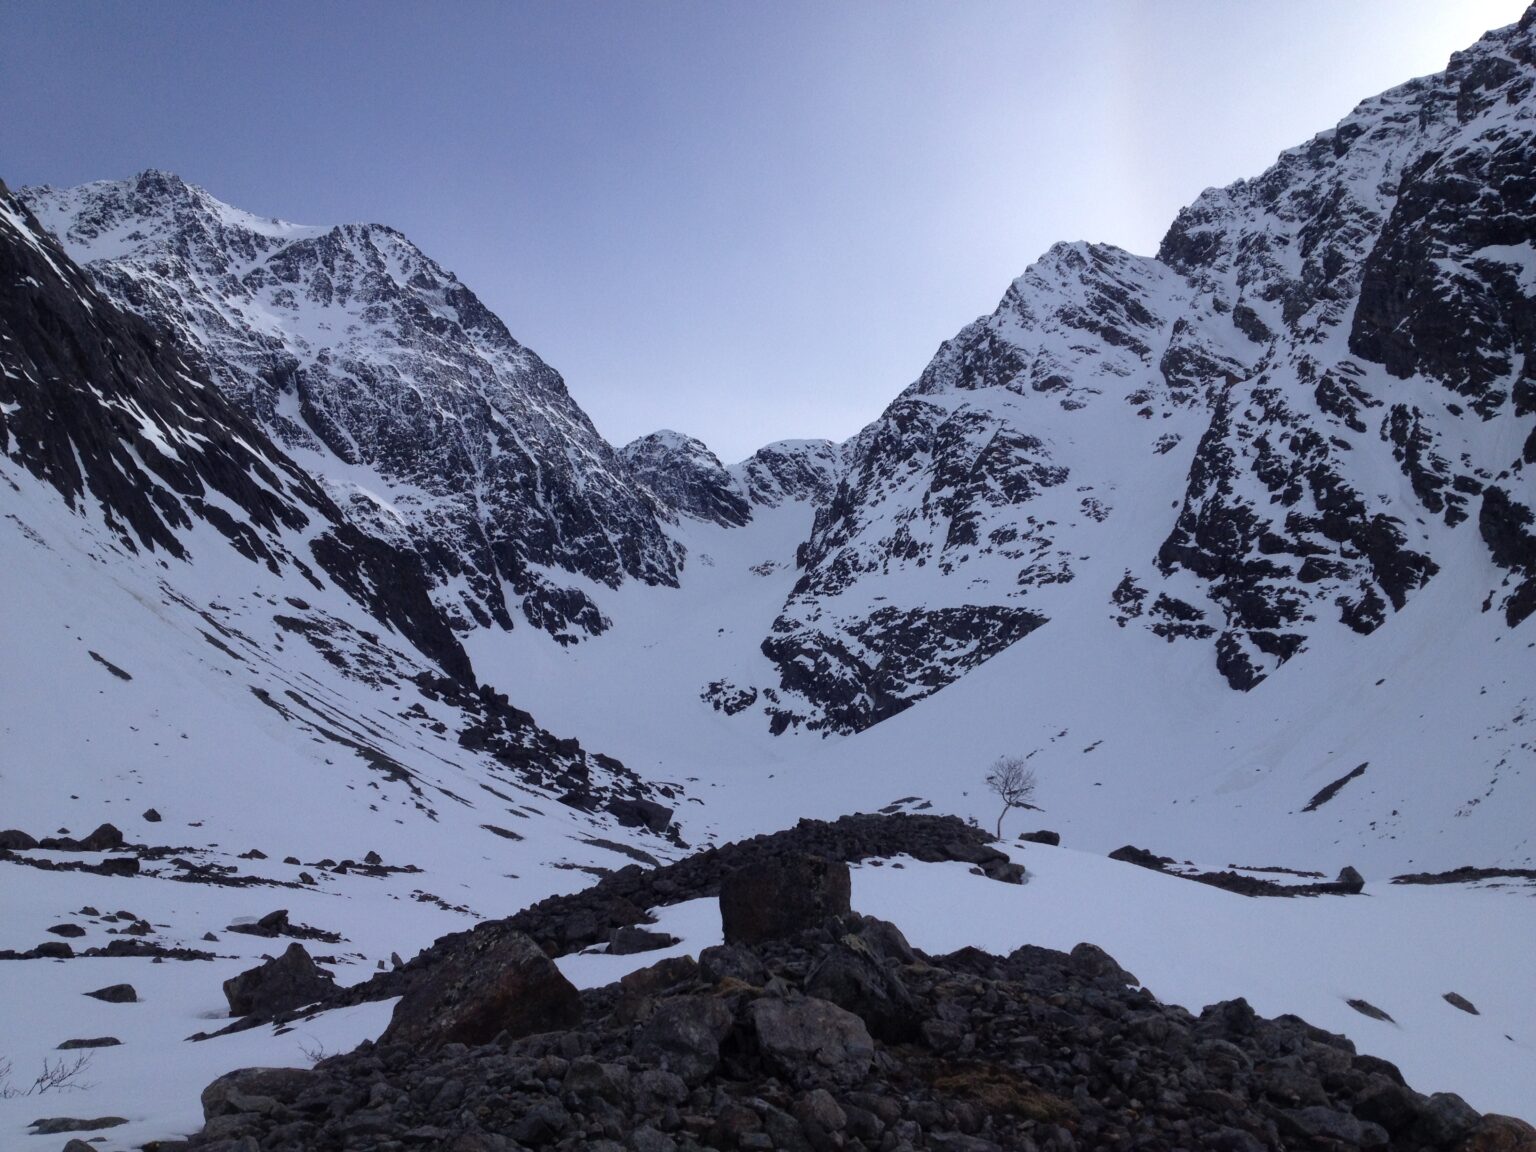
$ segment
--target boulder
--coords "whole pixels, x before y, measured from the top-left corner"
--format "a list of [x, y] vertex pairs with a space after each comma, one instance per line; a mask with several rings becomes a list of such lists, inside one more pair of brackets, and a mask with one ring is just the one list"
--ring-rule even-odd
[[57, 1117], [38, 1119], [31, 1123], [31, 1135], [54, 1134], [78, 1131], [94, 1131], [118, 1126], [129, 1123], [126, 1118], [114, 1116], [105, 1116], [90, 1119], [67, 1117]]
[[138, 999], [135, 988], [130, 984], [122, 983], [104, 987], [83, 994], [105, 1002], [116, 1003], [136, 1003]]
[[727, 944], [755, 945], [770, 940], [788, 937], [818, 926], [833, 917], [850, 914], [851, 880], [847, 863], [806, 855], [793, 855], [771, 861], [765, 866], [739, 869], [726, 875], [721, 882], [720, 902], [724, 939]]
[[0, 830], [0, 850], [23, 850], [34, 849], [38, 847], [37, 839], [18, 829]]
[[1151, 851], [1128, 844], [1109, 853], [1109, 859], [1130, 863], [1157, 871], [1162, 871], [1175, 862], [1170, 858], [1157, 855]]
[[[1070, 955], [1073, 967], [1087, 975], [1109, 979], [1118, 984], [1136, 987], [1140, 982], [1133, 974], [1124, 969], [1100, 947], [1082, 941], [1071, 950]], [[1234, 1001], [1246, 1007], [1246, 1001]], [[1249, 1009], [1247, 1015], [1251, 1018], [1253, 1012]]]
[[1455, 992], [1448, 992], [1443, 995], [1443, 999], [1448, 1003], [1464, 1012], [1474, 1015], [1480, 1015], [1479, 1011], [1471, 1001]]
[[1470, 1135], [1477, 1127], [1481, 1117], [1456, 1093], [1443, 1092], [1430, 1095], [1424, 1103], [1413, 1132], [1421, 1143], [1447, 1148]]
[[1051, 846], [1059, 846], [1061, 841], [1060, 834], [1054, 831], [1046, 830], [1040, 830], [1033, 832], [1019, 834], [1018, 840]]
[[610, 954], [619, 955], [637, 954], [669, 947], [678, 943], [678, 938], [666, 933], [652, 931], [633, 926], [619, 927], [611, 933], [607, 949]]
[[824, 1079], [847, 1085], [860, 1081], [868, 1074], [874, 1058], [874, 1043], [862, 1019], [828, 1001], [810, 997], [779, 998], [767, 997], [751, 1002], [748, 1011], [760, 1054], [773, 1070], [791, 1084], [814, 1083]]
[[142, 819], [150, 823], [156, 823], [161, 822], [162, 816], [155, 808], [151, 807], [142, 814]]
[[724, 1002], [711, 996], [693, 995], [670, 999], [661, 1005], [642, 1028], [635, 1042], [634, 1052], [641, 1060], [677, 1075], [690, 1086], [698, 1084], [713, 1072], [719, 1062], [721, 1044], [733, 1025], [733, 1014]]
[[607, 802], [606, 811], [615, 817], [621, 825], [628, 827], [643, 827], [656, 834], [664, 833], [671, 822], [673, 809], [652, 801], [617, 797]]
[[482, 1044], [505, 1032], [515, 1038], [574, 1025], [581, 1015], [580, 995], [549, 958], [529, 937], [517, 932], [493, 933], [474, 933], [468, 946], [420, 973], [395, 1008], [381, 1042], [432, 1048], [452, 1042]]
[[323, 1075], [311, 1069], [254, 1067], [234, 1070], [213, 1081], [201, 1092], [201, 1104], [205, 1120], [241, 1113], [271, 1113], [280, 1105], [291, 1105], [306, 1091], [322, 1082]]
[[282, 955], [225, 981], [223, 987], [232, 1016], [273, 1015], [315, 1003], [331, 1001], [337, 991], [333, 976], [318, 967], [302, 945], [295, 941]]
[[1516, 1118], [1495, 1114], [1485, 1114], [1460, 1148], [1458, 1152], [1536, 1152], [1536, 1128], [1525, 1122]]
[[698, 961], [702, 977], [715, 984], [725, 980], [735, 980], [749, 985], [760, 986], [768, 980], [768, 974], [761, 960], [751, 950], [735, 945], [716, 945], [700, 951]]
[[[804, 988], [807, 995], [826, 1000], [852, 1012], [862, 1020], [873, 1036], [892, 1043], [911, 1041], [917, 1037], [923, 1017], [907, 988], [895, 970], [894, 957], [889, 958], [883, 945], [886, 934], [873, 929], [867, 934], [861, 931], [845, 934], [806, 977]], [[888, 929], [908, 958], [913, 955], [896, 928], [881, 921], [869, 920], [865, 924]]]
[[1365, 881], [1362, 875], [1353, 866], [1346, 866], [1339, 874], [1335, 883], [1337, 890], [1346, 894], [1360, 894], [1363, 890]]
[[83, 851], [105, 851], [124, 847], [125, 841], [122, 832], [110, 823], [103, 823], [85, 837], [78, 841], [79, 849]]

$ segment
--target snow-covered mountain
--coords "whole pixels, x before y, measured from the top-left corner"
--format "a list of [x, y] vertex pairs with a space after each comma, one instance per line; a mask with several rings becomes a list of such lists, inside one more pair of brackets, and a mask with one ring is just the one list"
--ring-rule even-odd
[[1209, 191], [1177, 218], [1154, 260], [1096, 244], [1058, 244], [1009, 288], [997, 309], [948, 340], [918, 379], [852, 443], [847, 473], [800, 553], [804, 571], [762, 645], [779, 670], [773, 723], [853, 732], [890, 716], [1060, 617], [1085, 581], [1120, 623], [1206, 649], [1232, 688], [1245, 690], [1338, 631], [1369, 636], [1433, 579], [1450, 554], [1472, 553], [1491, 562], [1480, 598], [1514, 627], [1536, 610], [1536, 536], [1533, 531], [1536, 389], [1536, 112], [1532, 17], [1455, 56], [1447, 71], [1368, 99], [1335, 128], [1286, 153], [1260, 178]]
[[559, 375], [513, 337], [472, 292], [393, 229], [375, 224], [312, 228], [253, 217], [166, 173], [148, 170], [132, 180], [24, 190], [22, 198], [110, 298], [171, 331], [203, 363], [228, 398], [319, 479], [357, 525], [419, 556], [437, 600], [457, 628], [513, 625], [512, 609], [565, 644], [601, 631], [606, 625], [583, 584], [675, 583], [680, 559], [612, 450], [569, 396]]
[[[69, 1030], [120, 1030], [131, 1041], [101, 1057], [107, 1106], [138, 1109], [118, 1134], [185, 1132], [210, 1069], [301, 1060], [297, 1037], [261, 1029], [194, 1046], [181, 1038], [223, 1008], [217, 987], [273, 946], [248, 923], [283, 904], [297, 930], [316, 925], [348, 985], [434, 938], [622, 868], [817, 817], [878, 808], [998, 819], [981, 774], [999, 752], [1023, 755], [1039, 776], [1038, 815], [1069, 847], [1007, 846], [1036, 879], [1001, 896], [958, 863], [869, 867], [854, 876], [861, 910], [916, 909], [909, 933], [926, 949], [1099, 941], [1182, 1003], [1253, 993], [1266, 1013], [1297, 1011], [1491, 1107], [1519, 1109], [1536, 1042], [1522, 964], [1536, 943], [1524, 888], [1386, 887], [1395, 872], [1536, 864], [1536, 156], [1536, 9], [1427, 77], [1378, 96], [1255, 179], [1206, 193], [1175, 221], [1155, 258], [1085, 242], [1054, 246], [852, 441], [782, 441], [728, 466], [696, 439], [661, 431], [617, 450], [604, 442], [549, 369], [462, 285], [393, 230], [369, 224], [317, 230], [249, 216], [166, 174], [0, 198], [0, 820], [7, 900], [0, 950], [33, 958], [8, 967], [0, 1017], [27, 1021], [15, 1052], [46, 1061]], [[1102, 858], [1127, 841], [1250, 875], [1359, 866], [1376, 901], [1257, 901]], [[82, 993], [126, 969], [165, 1015], [106, 1025]], [[718, 940], [717, 924], [693, 901], [656, 910], [687, 952]], [[383, 1017], [365, 1012], [312, 1025], [330, 1043], [378, 1035]], [[561, 957], [598, 984], [644, 962], [605, 954]], [[40, 1109], [0, 1098], [1, 1143]], [[1363, 1016], [1348, 997], [1401, 1000], [1393, 1023]], [[1484, 1005], [1480, 1018], [1444, 1005], [1448, 985]]]
[[[311, 477], [213, 387], [203, 369], [140, 320], [109, 302], [8, 191], [0, 185], [0, 246], [8, 273], [0, 290], [0, 472], [5, 488], [6, 652], [3, 725], [18, 757], [6, 761], [8, 822], [52, 829], [87, 789], [94, 822], [112, 818], [103, 806], [221, 808], [231, 789], [261, 796], [291, 786], [324, 830], [345, 793], [364, 786], [377, 802], [362, 807], [396, 825], [499, 822], [530, 799], [568, 810], [578, 827], [650, 823], [663, 832], [656, 789], [612, 759], [550, 734], [476, 676], [468, 655], [432, 595], [418, 555], [361, 530]], [[260, 804], [220, 812], [223, 834], [242, 840], [290, 824], [294, 812]], [[60, 766], [19, 782], [41, 755]], [[208, 744], [166, 753], [198, 731]]]
[[777, 508], [787, 503], [826, 504], [847, 466], [843, 447], [826, 440], [787, 440], [766, 445], [738, 464], [726, 467], [702, 441], [670, 430], [662, 430], [637, 439], [619, 449], [632, 474], [653, 496], [666, 514], [674, 514], [726, 526], [743, 526], [751, 519], [754, 506]]

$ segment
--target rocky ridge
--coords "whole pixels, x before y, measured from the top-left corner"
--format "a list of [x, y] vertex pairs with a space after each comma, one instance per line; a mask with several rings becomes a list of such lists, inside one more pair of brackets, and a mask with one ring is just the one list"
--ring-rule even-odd
[[[660, 1152], [692, 1148], [981, 1152], [1145, 1147], [1526, 1150], [1536, 1147], [1536, 1130], [1513, 1118], [1479, 1115], [1455, 1094], [1414, 1092], [1394, 1066], [1294, 1017], [1264, 1020], [1242, 999], [1211, 1005], [1197, 1015], [1162, 1003], [1100, 949], [1081, 943], [1068, 954], [1026, 945], [1005, 958], [970, 950], [932, 957], [910, 948], [898, 927], [849, 909], [846, 863], [803, 852], [840, 835], [846, 848], [878, 838], [923, 852], [942, 836], [969, 837], [962, 823], [866, 818], [852, 824], [814, 825], [754, 841], [751, 866], [723, 872], [722, 913], [744, 875], [801, 914], [748, 936], [728, 913], [725, 944], [643, 968], [606, 987], [576, 993], [527, 936], [510, 930], [484, 936], [451, 967], [456, 1009], [422, 1016], [420, 1005], [444, 994], [443, 984], [418, 983], [406, 992], [383, 1039], [306, 1069], [247, 1069], [219, 1079], [202, 1094], [206, 1127], [181, 1147], [232, 1151], [414, 1146], [505, 1152], [525, 1148]], [[477, 1012], [488, 1014], [482, 1028], [466, 1030]]]

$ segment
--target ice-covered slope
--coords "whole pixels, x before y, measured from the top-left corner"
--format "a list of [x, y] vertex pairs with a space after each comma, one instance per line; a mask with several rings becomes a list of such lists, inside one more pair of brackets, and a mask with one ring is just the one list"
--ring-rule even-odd
[[1205, 649], [1232, 688], [1247, 689], [1337, 634], [1369, 635], [1416, 596], [1455, 555], [1492, 559], [1485, 586], [1460, 611], [1496, 608], [1512, 628], [1536, 605], [1532, 326], [1536, 224], [1532, 17], [1455, 56], [1448, 70], [1366, 101], [1336, 128], [1285, 154], [1263, 177], [1207, 193], [1176, 220], [1155, 260], [1099, 245], [1059, 244], [1011, 286], [997, 310], [948, 340], [920, 378], [853, 442], [847, 473], [800, 554], [805, 570], [762, 645], [777, 667], [781, 704], [764, 709], [774, 725], [852, 732], [890, 716], [1025, 637], [1035, 650], [1082, 591], [1127, 626]]
[[512, 628], [512, 610], [566, 644], [606, 626], [571, 574], [612, 587], [632, 578], [649, 583], [674, 583], [680, 561], [619, 459], [568, 394], [559, 375], [513, 337], [472, 292], [393, 229], [373, 224], [310, 228], [253, 217], [166, 173], [147, 170], [132, 180], [23, 191], [23, 199], [112, 299], [166, 327], [206, 364], [218, 387], [322, 482], [355, 522], [419, 556], [437, 601], [461, 631], [473, 625]]

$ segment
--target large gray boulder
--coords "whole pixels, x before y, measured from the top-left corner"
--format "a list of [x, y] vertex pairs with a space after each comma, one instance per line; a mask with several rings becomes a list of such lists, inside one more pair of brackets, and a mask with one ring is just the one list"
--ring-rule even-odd
[[485, 932], [468, 946], [421, 973], [399, 1002], [380, 1042], [431, 1048], [453, 1042], [475, 1045], [486, 1043], [504, 1031], [514, 1038], [568, 1027], [580, 1021], [580, 994], [536, 943], [521, 933], [510, 932], [495, 937]]
[[705, 995], [675, 997], [661, 1004], [638, 1035], [634, 1048], [636, 1056], [678, 1076], [690, 1086], [698, 1084], [714, 1071], [719, 1062], [721, 1045], [733, 1024], [732, 1012], [722, 1000]]
[[799, 1085], [827, 1080], [846, 1085], [857, 1083], [868, 1074], [874, 1058], [874, 1044], [863, 1021], [857, 1016], [825, 1000], [809, 997], [778, 998], [767, 997], [752, 1002], [747, 1009], [764, 1062], [789, 1083]]
[[317, 966], [303, 946], [295, 941], [278, 957], [225, 981], [223, 987], [232, 1016], [273, 1015], [317, 1003], [326, 1003], [333, 999], [337, 991], [333, 975]]

